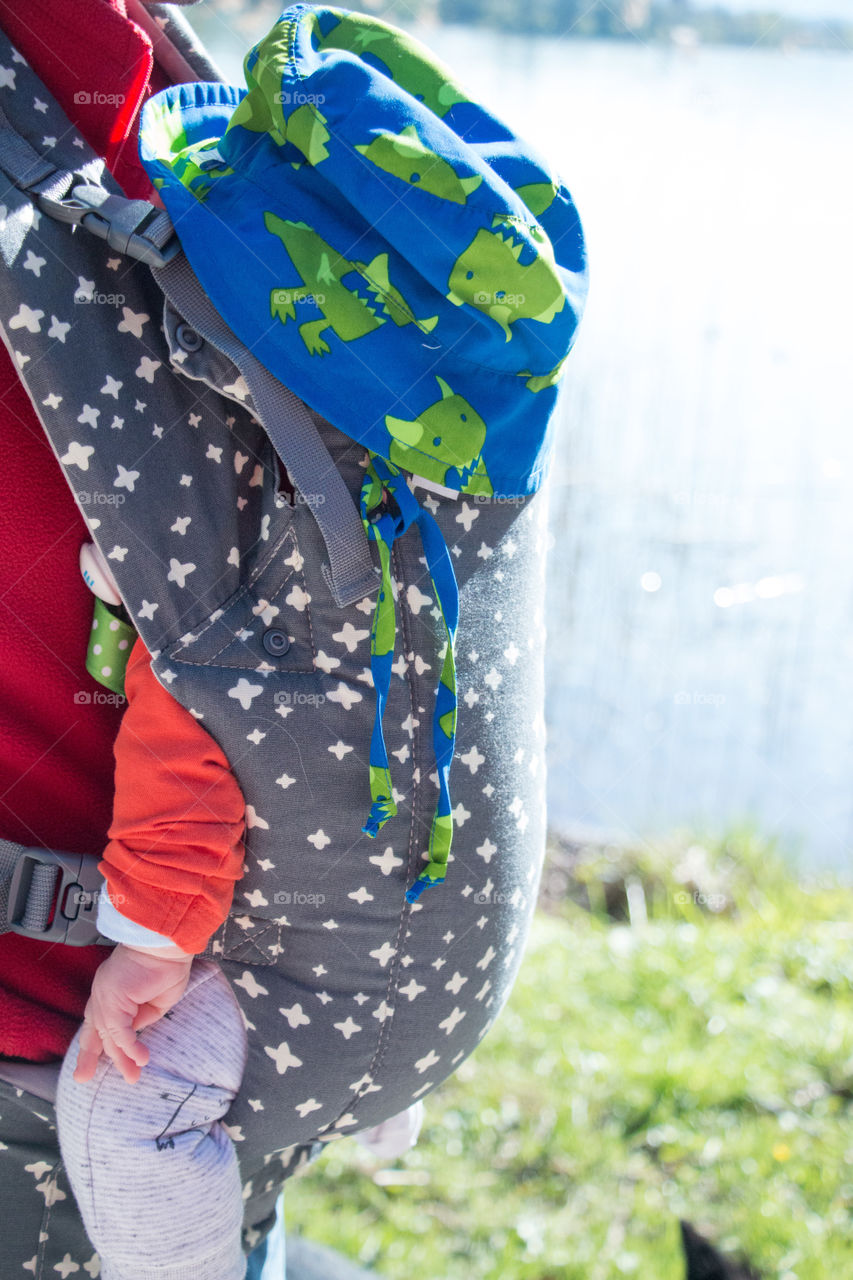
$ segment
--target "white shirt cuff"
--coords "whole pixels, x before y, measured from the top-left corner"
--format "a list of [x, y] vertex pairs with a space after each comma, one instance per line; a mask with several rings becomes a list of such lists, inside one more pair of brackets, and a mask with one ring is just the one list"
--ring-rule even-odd
[[148, 929], [121, 915], [109, 898], [105, 881], [104, 885], [98, 896], [97, 928], [101, 935], [119, 943], [150, 947], [169, 947], [175, 945], [173, 939]]

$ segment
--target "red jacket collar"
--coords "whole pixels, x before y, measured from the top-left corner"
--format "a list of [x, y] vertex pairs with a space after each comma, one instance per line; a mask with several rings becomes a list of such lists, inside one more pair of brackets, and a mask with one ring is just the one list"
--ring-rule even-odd
[[0, 25], [93, 149], [106, 160], [107, 166], [129, 197], [144, 198], [150, 193], [150, 185], [137, 156], [138, 112], [149, 93], [162, 86], [162, 78], [155, 73], [156, 86], [152, 84], [153, 55], [150, 37], [127, 17], [123, 0], [26, 0], [0, 0]]

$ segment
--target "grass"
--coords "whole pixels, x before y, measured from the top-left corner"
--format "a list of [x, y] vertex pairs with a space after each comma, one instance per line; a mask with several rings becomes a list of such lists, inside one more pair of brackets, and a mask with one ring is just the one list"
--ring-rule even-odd
[[512, 996], [494, 1028], [451, 1080], [427, 1098], [427, 1117], [419, 1144], [388, 1172], [352, 1141], [337, 1142], [286, 1191], [287, 1228], [328, 1244], [392, 1280], [599, 1280], [632, 1275], [648, 1280], [683, 1280], [677, 1218], [687, 1217], [725, 1252], [745, 1258], [772, 1280], [821, 1280], [853, 1274], [853, 888], [796, 876], [757, 836], [745, 830], [715, 844], [677, 837], [653, 849], [553, 849], [526, 956]]

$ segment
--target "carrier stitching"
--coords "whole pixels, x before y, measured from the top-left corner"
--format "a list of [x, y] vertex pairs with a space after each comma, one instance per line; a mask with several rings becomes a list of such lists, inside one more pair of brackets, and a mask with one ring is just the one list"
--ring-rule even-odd
[[[276, 921], [272, 921], [263, 928], [257, 932], [250, 935], [245, 935], [243, 939], [243, 943], [250, 948], [254, 948], [261, 957], [266, 958], [265, 953], [259, 945], [259, 941], [264, 938], [271, 932], [280, 937], [282, 925], [278, 925]], [[232, 950], [234, 946], [239, 947], [240, 943], [232, 944]], [[229, 918], [230, 924], [234, 918]]]
[[[404, 895], [397, 936], [395, 940], [395, 952], [391, 965], [384, 1000], [391, 1005], [392, 1014], [382, 1022], [375, 1052], [367, 1072], [372, 1079], [381, 1066], [386, 1051], [391, 1029], [388, 1024], [392, 1022], [397, 1001], [392, 1002], [388, 999], [397, 992], [402, 949], [403, 931], [411, 916], [411, 907]], [[417, 789], [413, 776], [409, 845], [407, 860], [407, 883], [412, 873], [411, 865], [415, 842]], [[411, 674], [411, 666], [407, 663], [407, 682], [409, 689], [410, 705], [413, 713], [416, 706], [414, 683]], [[395, 544], [390, 551], [396, 579], [402, 580], [398, 551]], [[400, 610], [401, 630], [404, 646], [408, 648], [409, 636], [401, 603]], [[414, 775], [415, 762], [419, 757], [416, 749], [418, 730], [414, 729], [412, 771]], [[366, 1095], [356, 1095], [355, 1101]]]
[[[288, 539], [292, 529], [288, 528], [272, 549], [268, 557], [257, 567], [239, 590], [214, 610], [214, 614], [220, 614], [240, 602], [267, 568]], [[210, 616], [198, 633], [197, 638], [201, 637], [219, 618]]]
[[[203, 660], [199, 659], [177, 659], [187, 665], [203, 666], [213, 663], [224, 652], [231, 647], [238, 638], [237, 634], [231, 634], [223, 643], [220, 648]], [[291, 581], [293, 576], [297, 571], [291, 566], [290, 571], [275, 592], [268, 597], [264, 597], [268, 603], [272, 603]], [[239, 663], [229, 664], [223, 662], [223, 666], [232, 665], [239, 667]], [[196, 641], [192, 641], [185, 647], [190, 648]], [[234, 600], [228, 609], [240, 601]], [[212, 623], [208, 622], [205, 626], [205, 631]], [[199, 632], [196, 638], [200, 638], [203, 632]], [[304, 577], [300, 574], [301, 579], [304, 587]], [[310, 628], [310, 611], [307, 611], [309, 615], [309, 630]], [[215, 621], [221, 621], [218, 617]]]
[[[317, 670], [316, 665], [317, 651], [315, 643], [313, 628], [311, 618], [310, 599], [308, 604], [306, 604], [306, 611], [312, 657], [312, 665], [315, 671]], [[307, 596], [308, 594], [305, 583], [305, 579], [303, 570], [299, 570], [299, 574], [302, 584], [303, 590]], [[298, 541], [295, 541], [297, 553], [301, 556], [299, 550]], [[302, 561], [304, 566], [305, 561], [303, 556]]]
[[241, 949], [254, 950], [261, 959], [265, 961], [269, 959], [269, 954], [258, 945], [260, 940], [264, 938], [271, 932], [275, 933], [275, 940], [280, 941], [282, 926], [273, 920], [258, 931], [249, 935], [240, 929], [241, 936], [239, 941], [229, 941], [229, 933], [234, 934], [234, 917], [229, 915], [225, 923], [222, 942], [224, 959], [239, 959], [246, 960], [245, 956], [231, 954], [225, 955], [226, 951], [232, 953]]
[[[249, 578], [237, 592], [216, 609], [214, 613], [220, 615], [240, 602], [267, 568], [288, 540], [292, 541], [295, 549], [298, 549], [292, 529], [289, 525], [285, 532], [273, 548], [268, 556], [252, 573]], [[198, 632], [195, 641], [184, 644], [169, 654], [169, 658], [190, 665], [207, 665], [195, 659], [180, 657], [181, 649], [188, 650], [199, 639], [218, 621], [219, 617], [210, 616]], [[218, 656], [233, 640], [227, 640], [213, 656]], [[279, 590], [285, 586], [294, 572], [292, 568]]]
[[[37, 1252], [36, 1270], [34, 1274], [34, 1280], [43, 1280], [44, 1274], [44, 1264], [49, 1232], [49, 1222], [53, 1206], [48, 1195], [46, 1201], [39, 1236]], [[64, 1163], [61, 1159], [51, 1168], [50, 1177], [58, 1182], [59, 1173], [64, 1170]]]

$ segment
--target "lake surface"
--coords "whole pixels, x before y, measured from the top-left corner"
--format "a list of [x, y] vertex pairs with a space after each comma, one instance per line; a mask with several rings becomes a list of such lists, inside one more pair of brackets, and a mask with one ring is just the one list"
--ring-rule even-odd
[[[555, 163], [572, 191], [584, 223], [590, 258], [591, 296], [566, 379], [551, 497], [552, 550], [548, 607], [550, 816], [555, 828], [587, 828], [635, 839], [690, 822], [713, 832], [748, 817], [809, 866], [853, 870], [853, 255], [851, 244], [853, 104], [853, 56], [733, 48], [672, 49], [633, 43], [529, 39], [453, 26], [417, 30], [480, 96]], [[221, 5], [217, 16], [199, 15], [209, 45], [227, 74], [242, 84], [241, 55], [273, 22], [278, 8], [254, 7], [248, 20]]]

